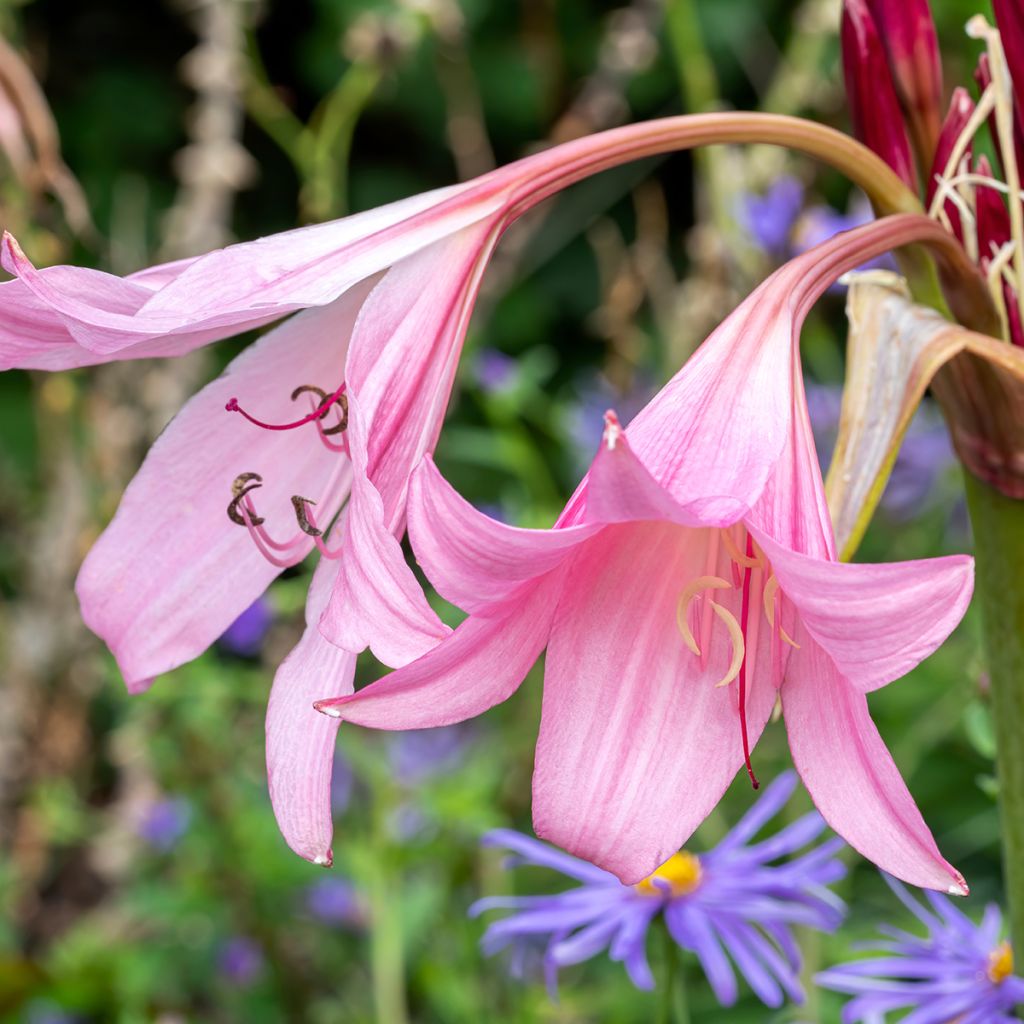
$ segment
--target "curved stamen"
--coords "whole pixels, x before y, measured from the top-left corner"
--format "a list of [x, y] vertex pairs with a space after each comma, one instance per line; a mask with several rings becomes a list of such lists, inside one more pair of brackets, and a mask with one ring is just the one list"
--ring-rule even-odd
[[[320, 400], [320, 405], [313, 408], [322, 434], [328, 436], [343, 433], [348, 427], [348, 399], [346, 394], [342, 391], [330, 397], [320, 388], [312, 385], [302, 385], [293, 390], [290, 400], [295, 401], [303, 394], [316, 394]], [[340, 417], [338, 423], [329, 428], [324, 428], [318, 421], [325, 419], [327, 412], [333, 404], [337, 404], [340, 410]], [[317, 411], [323, 409], [322, 413]]]
[[[765, 614], [770, 626], [775, 626], [775, 600], [779, 587], [778, 578], [772, 575], [765, 585], [763, 592], [763, 601]], [[800, 649], [800, 644], [793, 640], [783, 628], [780, 621], [778, 632], [782, 639], [795, 649]]]
[[311, 510], [306, 507], [317, 504], [313, 500], [295, 494], [291, 500], [300, 529], [310, 537], [319, 538], [323, 532], [313, 524], [310, 519]]
[[722, 529], [720, 534], [730, 557], [736, 565], [745, 568], [756, 568], [762, 565], [760, 557], [753, 554], [752, 542], [748, 536], [748, 549], [751, 553], [747, 555], [741, 553], [728, 529]]
[[690, 603], [696, 595], [710, 589], [731, 589], [731, 584], [720, 577], [707, 575], [692, 580], [682, 591], [677, 606], [677, 623], [679, 631], [686, 645], [691, 652], [699, 656], [701, 651], [689, 626], [689, 613]]
[[303, 506], [302, 516], [312, 531], [310, 535], [314, 537], [315, 544], [322, 556], [332, 560], [342, 557], [343, 544], [333, 549], [327, 547], [323, 538], [323, 531], [318, 528], [313, 510], [311, 506], [315, 504], [307, 499], [302, 499], [297, 496], [292, 498], [298, 515], [299, 502], [309, 503]]
[[[228, 518], [234, 523], [241, 526], [248, 525], [240, 510], [240, 505], [250, 492], [262, 487], [262, 478], [258, 473], [247, 472], [239, 475], [233, 482], [231, 487], [233, 498], [227, 508]], [[254, 526], [259, 526], [265, 521], [251, 511], [250, 519]]]
[[714, 686], [723, 688], [739, 676], [744, 662], [745, 652], [745, 645], [743, 632], [735, 617], [728, 610], [718, 603], [711, 601], [711, 607], [723, 622], [728, 630], [733, 647], [732, 659], [726, 674]]
[[[334, 427], [324, 430], [322, 416], [315, 421], [321, 443], [330, 451], [340, 453], [348, 453], [348, 443], [346, 437], [342, 437], [340, 444], [333, 442], [327, 434], [337, 433], [341, 422]], [[343, 396], [340, 405], [343, 411], [343, 424], [347, 429], [348, 417], [347, 397]], [[314, 410], [318, 408], [316, 400], [310, 396], [310, 408]]]
[[[251, 415], [240, 406], [236, 397], [230, 398], [225, 406], [226, 411], [239, 413], [250, 422], [264, 429], [278, 431], [295, 429], [324, 416], [336, 402], [340, 405], [347, 385], [343, 382], [337, 390], [329, 395], [325, 395], [324, 399], [311, 414], [291, 423], [281, 424], [273, 424], [262, 421]], [[339, 432], [347, 427], [347, 399], [342, 407], [344, 427], [339, 423], [328, 432], [334, 433]], [[292, 392], [293, 401], [307, 390], [323, 393], [320, 389], [304, 385]]]

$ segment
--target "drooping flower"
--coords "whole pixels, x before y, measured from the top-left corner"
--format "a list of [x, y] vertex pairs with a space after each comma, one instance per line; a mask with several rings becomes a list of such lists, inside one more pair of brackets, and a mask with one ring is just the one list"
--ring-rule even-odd
[[510, 696], [546, 645], [545, 689], [534, 776], [534, 826], [538, 834], [634, 883], [650, 874], [689, 838], [744, 763], [754, 780], [750, 752], [780, 696], [795, 764], [825, 820], [859, 852], [912, 883], [964, 893], [963, 879], [942, 857], [868, 714], [865, 694], [903, 675], [939, 645], [959, 621], [971, 596], [972, 562], [967, 556], [873, 566], [838, 563], [802, 388], [797, 349], [800, 323], [814, 300], [840, 273], [881, 249], [914, 237], [947, 237], [918, 218], [890, 218], [829, 242], [779, 269], [730, 316], [625, 431], [610, 413], [602, 444], [588, 475], [552, 531], [519, 529], [489, 520], [453, 492], [427, 458], [412, 478], [409, 533], [421, 565], [441, 594], [470, 614], [454, 633], [423, 657], [353, 695], [318, 702], [321, 711], [358, 724], [394, 730], [449, 724], [478, 714]]
[[[511, 830], [496, 830], [484, 837], [484, 844], [510, 850], [508, 865], [529, 864], [552, 869], [582, 884], [553, 895], [484, 898], [469, 910], [474, 916], [494, 909], [513, 912], [489, 925], [480, 943], [488, 956], [509, 948], [518, 960], [532, 947], [542, 945], [544, 966], [552, 989], [558, 968], [587, 960], [608, 949], [612, 959], [623, 963], [634, 985], [645, 990], [655, 987], [646, 952], [648, 931], [661, 915], [675, 943], [696, 954], [720, 1004], [733, 1005], [738, 997], [737, 969], [763, 1003], [776, 1008], [788, 998], [799, 1003], [805, 997], [799, 980], [800, 954], [790, 930], [794, 924], [830, 932], [841, 923], [846, 908], [827, 887], [846, 873], [835, 854], [843, 842], [835, 839], [806, 849], [826, 827], [818, 814], [811, 813], [764, 840], [750, 843], [784, 805], [796, 784], [796, 776], [789, 772], [776, 780], [725, 838], [707, 853], [678, 852], [648, 877], [634, 885], [623, 885], [613, 874]], [[776, 863], [803, 850], [790, 861]]]
[[[633, 125], [554, 147], [477, 179], [326, 224], [304, 228], [143, 271], [125, 278], [76, 267], [35, 268], [11, 236], [5, 234], [0, 258], [15, 280], [0, 284], [0, 366], [54, 370], [132, 358], [181, 355], [201, 345], [296, 314], [255, 343], [187, 404], [154, 445], [110, 524], [86, 559], [77, 586], [86, 623], [110, 646], [133, 693], [202, 652], [262, 593], [277, 574], [317, 549], [322, 558], [310, 588], [305, 636], [276, 674], [267, 715], [267, 756], [272, 802], [291, 848], [318, 864], [331, 862], [330, 771], [337, 724], [311, 711], [314, 697], [351, 692], [355, 654], [369, 644], [387, 665], [405, 665], [447, 635], [401, 556], [409, 473], [436, 442], [471, 310], [485, 265], [505, 226], [529, 207], [578, 179], [628, 160], [709, 141], [747, 138], [761, 124], [798, 144], [815, 129], [757, 115], [699, 115]], [[324, 616], [336, 646], [321, 638], [317, 623]], [[387, 588], [365, 585], [376, 574], [388, 577]], [[808, 147], [828, 152], [819, 138]]]
[[1015, 975], [1012, 949], [1002, 935], [1002, 916], [997, 905], [988, 905], [980, 923], [975, 923], [947, 898], [926, 892], [930, 907], [921, 905], [900, 883], [886, 879], [897, 896], [927, 930], [924, 938], [886, 925], [879, 929], [886, 938], [865, 947], [883, 956], [849, 962], [818, 974], [814, 980], [822, 987], [853, 996], [843, 1009], [843, 1024], [885, 1024], [889, 1014], [910, 1009], [910, 1015], [899, 1019], [945, 1024], [1018, 1024], [1013, 1008], [1024, 1001], [1024, 978]]

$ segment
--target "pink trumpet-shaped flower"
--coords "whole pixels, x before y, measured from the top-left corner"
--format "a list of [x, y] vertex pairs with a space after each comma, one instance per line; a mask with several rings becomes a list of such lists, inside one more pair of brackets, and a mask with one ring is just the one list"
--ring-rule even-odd
[[[334, 222], [304, 228], [121, 277], [69, 266], [36, 269], [8, 234], [0, 247], [3, 266], [17, 279], [0, 284], [0, 366], [55, 370], [125, 359], [175, 355], [296, 313], [254, 344], [187, 404], [154, 445], [113, 520], [84, 563], [77, 588], [86, 622], [110, 647], [132, 692], [201, 653], [258, 597], [282, 568], [298, 563], [316, 547], [324, 557], [310, 589], [305, 635], [276, 675], [267, 716], [267, 755], [272, 799], [283, 833], [295, 851], [321, 864], [331, 861], [330, 771], [337, 724], [312, 712], [314, 697], [351, 691], [355, 654], [369, 642], [382, 661], [399, 667], [423, 653], [449, 633], [430, 609], [400, 553], [409, 473], [437, 438], [475, 294], [488, 258], [506, 225], [533, 204], [581, 178], [617, 163], [714, 139], [738, 138], [739, 126], [713, 114], [636, 124], [553, 148], [465, 184], [418, 196]], [[317, 623], [324, 614], [343, 651], [322, 638]]]
[[603, 443], [585, 480], [553, 530], [533, 531], [492, 522], [456, 495], [427, 459], [413, 476], [409, 505], [409, 531], [422, 566], [443, 596], [470, 612], [467, 620], [429, 653], [358, 693], [317, 703], [328, 714], [370, 727], [401, 729], [447, 724], [478, 714], [510, 696], [546, 645], [545, 691], [534, 778], [534, 823], [538, 834], [634, 883], [650, 874], [689, 838], [744, 763], [754, 780], [751, 751], [780, 696], [795, 764], [823, 816], [851, 845], [890, 872], [915, 884], [964, 894], [963, 878], [942, 857], [869, 716], [865, 694], [905, 674], [940, 644], [960, 620], [971, 595], [972, 560], [965, 556], [874, 566], [838, 563], [803, 394], [797, 347], [800, 324], [811, 304], [839, 274], [883, 249], [932, 231], [918, 218], [899, 216], [848, 233], [795, 258], [752, 293], [625, 431], [609, 413]]

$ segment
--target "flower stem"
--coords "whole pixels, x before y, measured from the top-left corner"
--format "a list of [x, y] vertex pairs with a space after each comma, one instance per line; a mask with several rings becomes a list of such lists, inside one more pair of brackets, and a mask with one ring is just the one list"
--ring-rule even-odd
[[687, 997], [685, 973], [679, 959], [679, 949], [666, 926], [662, 923], [661, 932], [664, 946], [662, 983], [659, 987], [658, 1024], [692, 1024]]
[[997, 768], [1004, 851], [1005, 884], [1011, 927], [1011, 942], [1019, 958], [1024, 954], [1024, 744], [1021, 739], [1024, 729], [1024, 501], [1012, 499], [965, 471], [966, 491], [974, 538], [977, 576], [976, 589], [981, 605], [985, 646], [990, 677], [992, 706], [997, 742]]

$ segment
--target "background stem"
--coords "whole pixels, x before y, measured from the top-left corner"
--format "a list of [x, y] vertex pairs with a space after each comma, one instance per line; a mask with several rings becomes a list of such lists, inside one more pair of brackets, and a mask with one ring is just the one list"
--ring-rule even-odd
[[1024, 502], [1009, 498], [965, 471], [966, 491], [976, 550], [976, 592], [981, 603], [986, 655], [990, 678], [993, 715], [998, 748], [997, 765], [1004, 851], [1005, 885], [1011, 929], [1011, 940], [1018, 957], [1024, 956]]

